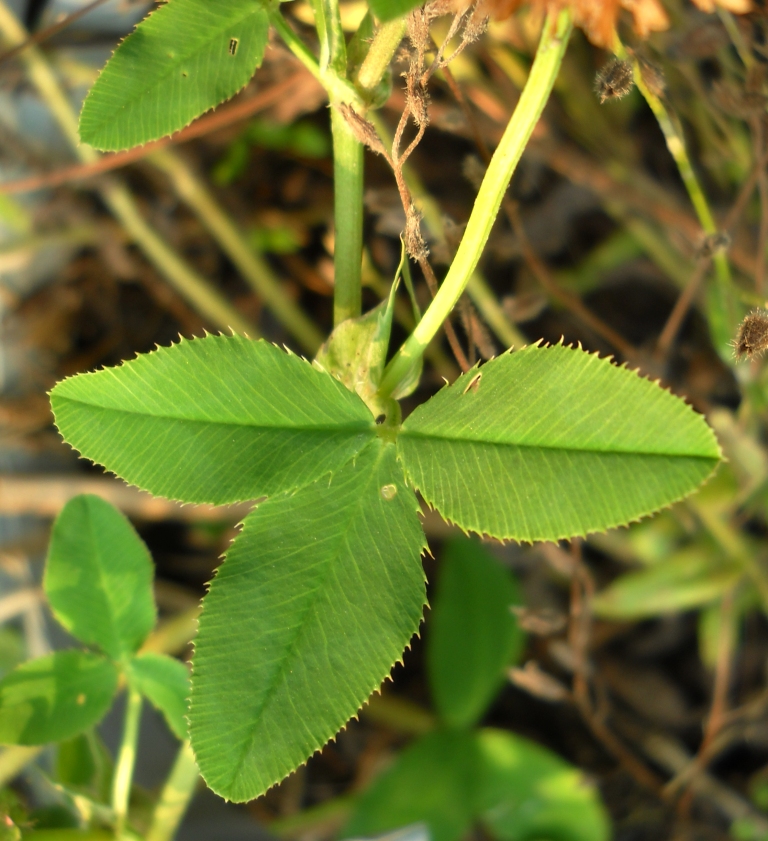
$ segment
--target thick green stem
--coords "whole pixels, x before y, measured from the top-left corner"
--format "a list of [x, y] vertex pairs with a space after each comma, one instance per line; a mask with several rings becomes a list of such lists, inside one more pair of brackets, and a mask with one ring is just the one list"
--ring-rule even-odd
[[517, 106], [489, 165], [479, 191], [463, 237], [452, 264], [435, 298], [412, 334], [399, 350], [386, 368], [380, 391], [382, 398], [391, 395], [416, 359], [423, 355], [425, 349], [455, 305], [467, 285], [480, 258], [513, 173], [548, 99], [560, 66], [570, 35], [572, 24], [570, 11], [564, 10], [557, 14], [548, 16], [537, 53], [529, 76]]
[[119, 841], [124, 837], [129, 804], [129, 800], [136, 755], [142, 703], [142, 694], [130, 689], [127, 694], [123, 735], [119, 749], [114, 773], [112, 795], [112, 806], [115, 816], [115, 828], [114, 836]]
[[180, 749], [173, 767], [154, 810], [150, 827], [145, 837], [145, 841], [172, 841], [192, 797], [199, 777], [198, 769], [189, 741], [185, 741]]
[[331, 120], [333, 139], [334, 169], [334, 212], [335, 228], [334, 251], [334, 326], [348, 319], [358, 317], [361, 313], [361, 288], [364, 162], [362, 144], [356, 139], [338, 108], [332, 105]]

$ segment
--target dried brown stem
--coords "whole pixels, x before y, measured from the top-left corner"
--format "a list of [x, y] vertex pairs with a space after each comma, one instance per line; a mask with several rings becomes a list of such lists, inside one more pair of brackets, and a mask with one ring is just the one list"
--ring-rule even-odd
[[[757, 181], [760, 200], [760, 219], [755, 264], [755, 290], [758, 295], [763, 295], [765, 286], [765, 266], [766, 248], [768, 244], [768, 173], [765, 166], [758, 166], [757, 171]], [[753, 121], [753, 132], [756, 162], [765, 158], [765, 124], [762, 117], [756, 117]]]
[[658, 794], [662, 791], [663, 781], [643, 763], [610, 729], [605, 722], [605, 713], [596, 712], [591, 695], [588, 672], [588, 653], [591, 635], [591, 600], [594, 594], [594, 583], [588, 570], [582, 561], [580, 541], [575, 540], [571, 543], [573, 562], [573, 573], [571, 581], [571, 606], [568, 639], [574, 657], [573, 699], [587, 726], [607, 751], [617, 759], [628, 773], [641, 785]]
[[40, 44], [54, 36], [107, 1], [105, 0], [92, 0], [92, 2], [78, 10], [68, 15], [61, 20], [33, 34], [22, 43], [12, 48], [0, 55], [0, 65], [14, 58], [27, 48], [33, 45]]

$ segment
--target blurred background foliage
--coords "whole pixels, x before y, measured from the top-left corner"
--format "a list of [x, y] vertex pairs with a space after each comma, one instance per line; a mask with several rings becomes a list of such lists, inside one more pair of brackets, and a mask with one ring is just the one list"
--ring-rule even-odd
[[[600, 104], [593, 79], [610, 56], [575, 34], [552, 98], [521, 162], [480, 266], [453, 318], [471, 362], [537, 340], [576, 342], [658, 379], [708, 417], [729, 460], [701, 493], [650, 520], [566, 546], [471, 545], [496, 557], [485, 568], [504, 609], [485, 651], [494, 677], [479, 688], [463, 672], [480, 654], [440, 672], [468, 638], [441, 599], [451, 571], [454, 531], [427, 510], [424, 523], [436, 557], [424, 558], [434, 607], [389, 684], [333, 742], [274, 790], [246, 807], [227, 806], [203, 791], [194, 803], [180, 838], [333, 838], [345, 831], [376, 832], [430, 817], [397, 797], [438, 770], [466, 768], [466, 738], [497, 755], [522, 752], [524, 769], [566, 760], [597, 786], [605, 810], [567, 781], [576, 800], [566, 809], [571, 831], [485, 822], [481, 831], [451, 798], [453, 778], [436, 785], [432, 808], [450, 824], [434, 838], [591, 838], [609, 830], [621, 839], [768, 839], [768, 369], [759, 358], [737, 362], [711, 326], [725, 323], [732, 338], [744, 313], [766, 304], [765, 267], [768, 238], [767, 11], [760, 2], [738, 17], [719, 7], [708, 14], [684, 0], [664, 0], [673, 25], [644, 42], [620, 28], [684, 144], [715, 222], [716, 234], [704, 232], [654, 114], [638, 91]], [[322, 89], [276, 41], [255, 80], [233, 100], [168, 141], [82, 165], [31, 84], [21, 55], [0, 55], [0, 670], [69, 643], [51, 621], [38, 587], [50, 522], [69, 497], [86, 490], [108, 498], [135, 521], [157, 564], [158, 649], [188, 659], [199, 598], [247, 506], [183, 508], [133, 491], [76, 459], [53, 429], [46, 392], [60, 377], [121, 361], [177, 338], [218, 329], [232, 311], [242, 329], [311, 356], [332, 325], [332, 188], [328, 114]], [[449, 262], [471, 208], [481, 148], [495, 145], [518, 98], [538, 35], [536, 16], [524, 11], [498, 23], [433, 80], [429, 131], [411, 160], [409, 174], [438, 276]], [[50, 779], [88, 786], [94, 799], [108, 774], [118, 725], [108, 717], [99, 734], [33, 758], [28, 749], [0, 749], [0, 838], [17, 838], [20, 828], [71, 825], [72, 810]], [[40, 55], [68, 91], [74, 111], [116, 43], [152, 3], [108, 0], [57, 33], [48, 28], [87, 5], [81, 0], [4, 0], [32, 32], [46, 33]], [[403, 212], [391, 174], [380, 157], [366, 158], [365, 306], [372, 307], [386, 295], [400, 260]], [[140, 812], [161, 783], [175, 748], [161, 721], [145, 710], [135, 806]], [[457, 374], [458, 367], [442, 337], [430, 349], [420, 389], [403, 406], [406, 412]], [[398, 62], [379, 124], [391, 130], [405, 106]], [[312, 41], [310, 5], [296, 0], [284, 7], [304, 37]], [[728, 308], [719, 310], [715, 257], [729, 264]], [[344, 27], [353, 34], [366, 14], [362, 2], [342, 3]], [[467, 628], [476, 629], [494, 612], [492, 596], [482, 596]], [[413, 321], [404, 292], [396, 310], [401, 340]], [[413, 272], [422, 307], [430, 298], [423, 279]], [[448, 23], [437, 20], [433, 36], [440, 43]], [[482, 579], [458, 587], [484, 593]]]

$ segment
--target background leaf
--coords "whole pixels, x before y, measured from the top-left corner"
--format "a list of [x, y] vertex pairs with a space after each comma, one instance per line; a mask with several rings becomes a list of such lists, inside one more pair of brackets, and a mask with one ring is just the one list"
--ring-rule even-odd
[[77, 650], [69, 650], [55, 653], [20, 665], [0, 681], [0, 744], [40, 745], [73, 737], [100, 721], [110, 706], [117, 687], [117, 671], [110, 661], [100, 655]]
[[329, 480], [324, 478], [294, 494], [272, 498], [251, 512], [206, 595], [196, 646], [190, 714], [192, 744], [204, 779], [216, 793], [236, 801], [251, 800], [288, 774], [331, 738], [379, 685], [417, 629], [425, 600], [424, 577], [419, 557], [426, 544], [417, 516], [418, 504], [396, 463], [394, 447], [377, 440]]
[[154, 653], [146, 653], [131, 659], [126, 668], [126, 675], [131, 686], [147, 698], [158, 709], [162, 712], [171, 730], [180, 740], [187, 739], [187, 724], [186, 719], [188, 700], [190, 693], [189, 671], [182, 662], [166, 655]]
[[235, 336], [208, 336], [143, 355], [119, 367], [81, 375], [60, 382], [51, 393], [51, 402], [59, 430], [68, 442], [88, 458], [154, 494], [192, 502], [226, 503], [251, 499], [300, 487], [341, 466], [375, 436], [374, 419], [362, 400], [329, 375], [266, 342]]
[[465, 374], [414, 411], [406, 421], [398, 440], [398, 451], [409, 478], [431, 506], [460, 527], [503, 539], [556, 540], [624, 524], [678, 500], [695, 489], [711, 474], [721, 457], [716, 438], [703, 419], [678, 398], [631, 371], [576, 349], [561, 346], [531, 347], [503, 356]]
[[701, 606], [718, 599], [743, 575], [744, 569], [739, 565], [725, 562], [715, 554], [708, 553], [704, 546], [693, 546], [688, 549], [680, 550], [663, 562], [634, 572], [624, 574], [593, 598], [592, 608], [596, 615], [607, 618], [627, 620], [645, 618]]
[[431, 841], [457, 841], [466, 835], [472, 824], [474, 812], [474, 799], [473, 792], [477, 777], [477, 752], [474, 734], [460, 731], [440, 731], [421, 738], [404, 750], [391, 768], [379, 777], [360, 799], [350, 822], [342, 834], [345, 838], [374, 835], [418, 822], [427, 824]]
[[98, 646], [114, 660], [137, 651], [155, 624], [156, 613], [152, 589], [153, 565], [148, 550], [126, 518], [110, 504], [96, 496], [82, 495], [69, 500], [54, 523], [44, 577], [44, 589], [55, 616], [67, 630], [85, 644]]
[[130, 148], [175, 132], [209, 109], [231, 97], [247, 83], [262, 60], [267, 40], [269, 24], [266, 9], [258, 0], [228, 0], [224, 3], [205, 0], [172, 0], [154, 11], [120, 45], [100, 75], [85, 101], [80, 120], [80, 138], [98, 149], [113, 150]]
[[476, 540], [454, 539], [447, 543], [444, 551], [431, 613], [427, 650], [428, 673], [434, 704], [442, 719], [451, 726], [470, 726], [480, 718], [505, 679], [505, 668], [521, 654], [524, 638], [509, 607], [521, 602], [519, 593], [510, 573]]
[[477, 733], [478, 775], [476, 786], [476, 809], [484, 828], [500, 841], [525, 841], [545, 838], [549, 841], [607, 841], [610, 836], [609, 821], [595, 788], [588, 784], [579, 770], [539, 745], [505, 731], [485, 729]]
[[372, 12], [382, 21], [389, 21], [404, 15], [420, 4], [417, 0], [370, 0], [369, 4]]

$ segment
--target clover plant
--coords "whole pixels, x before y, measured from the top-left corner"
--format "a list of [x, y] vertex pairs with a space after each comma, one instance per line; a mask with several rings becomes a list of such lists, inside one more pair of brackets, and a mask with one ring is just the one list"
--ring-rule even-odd
[[[417, 495], [459, 528], [503, 540], [554, 541], [624, 525], [691, 494], [713, 471], [721, 458], [715, 437], [699, 414], [677, 397], [628, 368], [565, 345], [520, 347], [466, 372], [402, 420], [399, 400], [417, 387], [423, 353], [464, 291], [482, 252], [513, 171], [547, 101], [571, 33], [571, 11], [566, 7], [548, 16], [525, 88], [487, 169], [456, 255], [431, 304], [402, 346], [389, 358], [392, 299], [361, 315], [363, 143], [386, 153], [401, 186], [403, 153], [387, 151], [367, 117], [386, 93], [388, 65], [402, 38], [413, 1], [372, 0], [361, 38], [346, 45], [336, 0], [314, 0], [319, 56], [314, 56], [271, 0], [171, 0], [151, 13], [116, 50], [85, 101], [80, 122], [81, 141], [101, 150], [124, 149], [172, 133], [243, 88], [263, 59], [270, 26], [327, 90], [331, 111], [335, 183], [335, 330], [314, 362], [245, 335], [211, 335], [165, 347], [116, 367], [65, 379], [50, 392], [60, 434], [84, 457], [151, 493], [193, 504], [257, 500], [205, 596], [195, 650], [188, 722], [192, 747], [206, 783], [225, 798], [242, 802], [257, 797], [300, 765], [337, 733], [377, 689], [418, 629], [426, 601], [421, 556], [427, 549]], [[78, 680], [91, 677], [104, 691], [67, 715], [73, 729], [99, 716], [109, 703], [118, 666], [137, 687], [135, 650], [152, 617], [130, 611], [103, 627], [67, 616], [73, 631], [105, 654], [64, 654]], [[406, 203], [408, 252], [424, 266], [416, 211]], [[480, 710], [471, 697], [447, 711], [447, 723], [474, 723]], [[492, 732], [470, 741], [488, 754], [507, 750]], [[423, 132], [418, 84], [414, 81], [409, 105]], [[5, 725], [5, 738], [28, 738], [20, 720]], [[35, 737], [56, 735], [43, 715]], [[424, 45], [414, 24], [411, 39]], [[466, 734], [454, 738], [462, 751]]]

